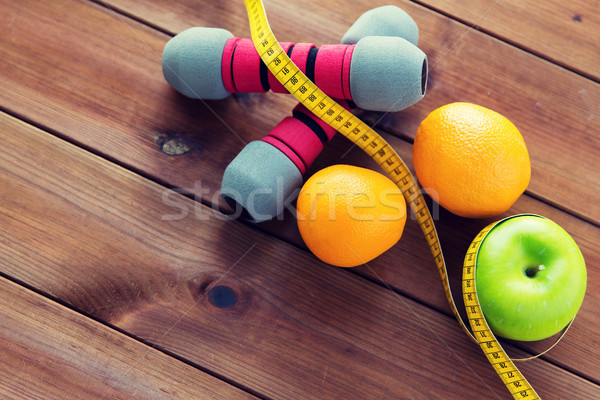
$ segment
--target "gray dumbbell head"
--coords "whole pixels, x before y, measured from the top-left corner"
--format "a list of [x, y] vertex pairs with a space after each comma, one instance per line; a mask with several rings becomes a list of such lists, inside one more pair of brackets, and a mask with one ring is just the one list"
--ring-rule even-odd
[[368, 36], [388, 36], [401, 37], [418, 46], [419, 32], [416, 22], [403, 10], [396, 6], [388, 5], [369, 10], [360, 16], [344, 35], [341, 42], [343, 44], [352, 44], [356, 43], [361, 39]]
[[350, 89], [353, 100], [359, 108], [375, 111], [393, 112], [401, 110], [414, 104], [424, 97], [427, 83], [427, 57], [421, 50], [405, 39], [398, 37], [368, 36], [362, 39], [357, 43], [352, 56], [350, 71]]
[[163, 51], [162, 64], [164, 77], [170, 85], [182, 94], [190, 98], [216, 100], [225, 99], [230, 93], [224, 88], [221, 70], [222, 57], [226, 42], [234, 36], [229, 31], [217, 28], [193, 27], [180, 33], [168, 41]]
[[222, 181], [221, 196], [235, 212], [254, 222], [261, 222], [271, 219], [281, 213], [287, 202], [293, 199], [290, 195], [302, 185], [303, 181], [302, 175], [294, 163], [277, 148], [263, 141], [252, 141], [244, 148], [226, 168]]

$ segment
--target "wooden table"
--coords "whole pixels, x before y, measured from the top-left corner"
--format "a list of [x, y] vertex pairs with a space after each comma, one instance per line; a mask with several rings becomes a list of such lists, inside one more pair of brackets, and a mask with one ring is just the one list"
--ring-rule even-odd
[[[233, 96], [223, 101], [192, 101], [176, 93], [165, 83], [161, 70], [161, 52], [169, 37], [191, 26], [218, 26], [244, 38], [250, 36], [243, 1], [102, 0], [0, 0], [0, 389], [1, 399], [506, 399], [511, 397], [477, 346], [461, 331], [446, 301], [436, 268], [414, 218], [410, 219], [398, 245], [366, 266], [343, 270], [323, 264], [305, 249], [289, 211], [279, 220], [255, 225], [222, 217], [226, 209], [217, 195], [223, 170], [248, 141], [260, 139], [293, 108], [293, 98], [271, 93]], [[519, 366], [543, 399], [600, 399], [600, 271], [600, 170], [600, 2], [596, 0], [547, 1], [521, 0], [421, 0], [393, 2], [411, 14], [420, 27], [420, 45], [431, 63], [426, 99], [406, 110], [390, 114], [360, 112], [410, 164], [411, 144], [420, 121], [434, 108], [455, 101], [470, 101], [495, 110], [510, 118], [524, 135], [532, 160], [532, 179], [527, 191], [506, 215], [527, 212], [543, 214], [563, 226], [580, 245], [588, 266], [588, 293], [569, 334], [547, 355]], [[280, 40], [334, 44], [361, 13], [388, 1], [264, 1], [273, 29]], [[472, 237], [491, 220], [466, 220], [432, 207], [458, 301], [462, 258]], [[377, 168], [343, 137], [335, 137], [308, 173], [338, 162]], [[503, 342], [512, 357], [535, 354], [549, 343]]]

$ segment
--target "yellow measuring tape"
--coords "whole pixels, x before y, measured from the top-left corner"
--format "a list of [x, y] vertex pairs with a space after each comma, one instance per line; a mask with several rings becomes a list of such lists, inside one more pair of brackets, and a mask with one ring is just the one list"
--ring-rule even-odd
[[476, 290], [476, 263], [480, 245], [488, 234], [494, 227], [512, 217], [510, 217], [491, 224], [484, 228], [475, 238], [470, 245], [464, 260], [462, 284], [463, 297], [469, 321], [475, 338], [491, 364], [512, 394], [515, 399], [539, 399], [538, 395], [509, 357], [491, 331], [480, 306]]
[[[480, 345], [502, 380], [516, 399], [539, 399], [539, 397], [508, 356], [492, 333], [483, 316], [475, 291], [475, 256], [481, 242], [476, 239], [470, 248], [464, 266], [463, 289], [471, 289], [464, 294], [468, 318], [473, 329], [474, 336], [468, 329], [459, 314], [451, 293], [446, 267], [435, 225], [417, 182], [404, 162], [391, 146], [371, 128], [324, 93], [293, 63], [276, 40], [270, 28], [264, 8], [261, 0], [244, 0], [249, 18], [252, 40], [261, 58], [271, 72], [293, 96], [312, 112], [362, 149], [382, 168], [401, 190], [425, 236], [442, 280], [444, 291], [454, 314], [463, 329], [474, 341]], [[484, 237], [495, 224], [492, 224], [478, 235]]]

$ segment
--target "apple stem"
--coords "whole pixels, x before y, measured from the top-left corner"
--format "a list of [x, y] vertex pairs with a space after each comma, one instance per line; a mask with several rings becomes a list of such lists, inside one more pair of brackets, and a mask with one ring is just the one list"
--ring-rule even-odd
[[547, 268], [543, 265], [535, 265], [537, 266], [530, 267], [525, 270], [525, 274], [529, 277], [531, 278], [535, 276], [538, 272], [546, 269]]

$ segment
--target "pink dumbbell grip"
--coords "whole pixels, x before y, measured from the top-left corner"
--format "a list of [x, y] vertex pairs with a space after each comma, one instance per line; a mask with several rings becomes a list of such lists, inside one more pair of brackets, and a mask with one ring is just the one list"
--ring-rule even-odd
[[[314, 44], [304, 43], [295, 44], [287, 42], [279, 43], [300, 70], [304, 73], [322, 90], [331, 97], [342, 99], [352, 100], [350, 90], [349, 74], [352, 55], [355, 45], [325, 45], [318, 49]], [[268, 70], [259, 55], [250, 39], [231, 38], [226, 42], [221, 65], [221, 71], [225, 89], [232, 93], [246, 93], [265, 92], [270, 89], [279, 93], [288, 93], [283, 86]]]
[[[262, 141], [266, 142], [274, 146], [286, 155], [296, 166], [299, 170], [301, 174], [304, 174], [322, 150], [325, 143], [332, 139], [337, 131], [319, 118], [300, 103], [294, 108], [293, 117], [286, 117], [275, 127], [271, 131]], [[347, 109], [351, 109], [343, 100], [340, 104]]]

